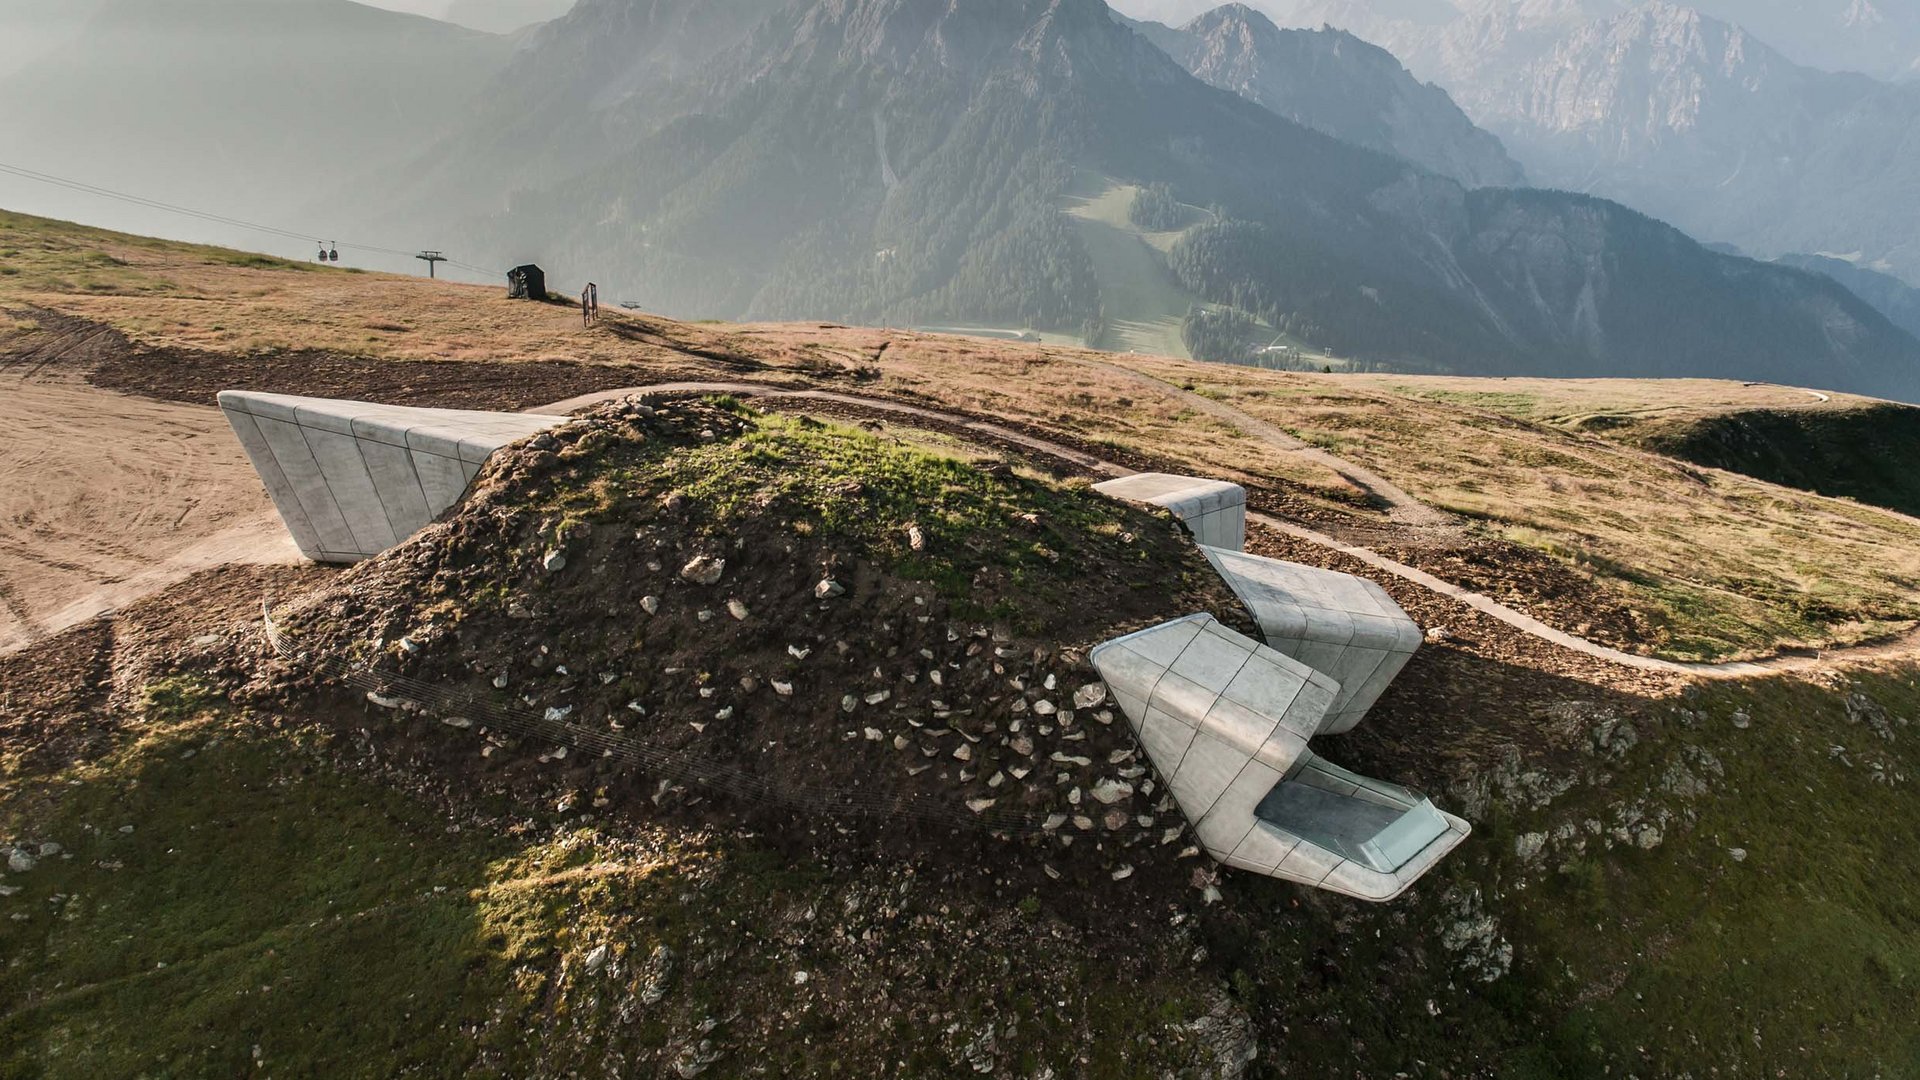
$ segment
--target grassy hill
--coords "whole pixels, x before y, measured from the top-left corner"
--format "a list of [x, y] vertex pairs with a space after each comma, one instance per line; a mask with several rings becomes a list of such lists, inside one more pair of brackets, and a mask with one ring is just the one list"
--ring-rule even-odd
[[[1477, 823], [1476, 838], [1403, 903], [1365, 906], [1251, 876], [1208, 873], [1150, 825], [1028, 841], [960, 828], [915, 828], [721, 796], [550, 741], [459, 725], [456, 713], [391, 710], [268, 659], [256, 636], [258, 581], [215, 575], [183, 594], [0, 662], [17, 704], [0, 722], [0, 835], [33, 863], [5, 874], [1, 1027], [10, 1071], [84, 1077], [263, 1070], [336, 1075], [850, 1075], [848, 1060], [886, 1061], [899, 1074], [1264, 1076], [1444, 1071], [1540, 1078], [1693, 1071], [1855, 1073], [1898, 1070], [1920, 1047], [1908, 934], [1916, 886], [1912, 730], [1920, 696], [1911, 667], [1804, 682], [1780, 678], [1670, 696], [1560, 679], [1467, 689], [1486, 674], [1470, 644], [1429, 652], [1370, 725], [1329, 752], [1387, 775], [1413, 774]], [[1021, 757], [988, 728], [970, 763], [951, 760], [960, 737], [910, 723], [929, 691], [963, 705], [1013, 675], [1038, 696], [1044, 670], [1075, 686], [1077, 642], [1101, 631], [1047, 598], [1096, 574], [1162, 572], [1183, 559], [1164, 532], [1131, 552], [1114, 529], [1141, 515], [1035, 477], [996, 478], [969, 463], [861, 433], [710, 407], [683, 411], [678, 429], [615, 410], [564, 444], [496, 463], [471, 507], [415, 542], [302, 597], [288, 623], [301, 646], [454, 687], [502, 671], [541, 708], [571, 707], [578, 725], [618, 724], [785, 784], [903, 785], [960, 809]], [[1031, 628], [929, 688], [911, 635], [892, 651], [867, 637], [925, 609], [938, 629], [994, 590], [949, 589], [900, 534], [923, 484], [950, 492], [931, 550], [1010, 576]], [[621, 554], [638, 525], [640, 551], [744, 539], [746, 556], [710, 595]], [[1056, 563], [968, 518], [1031, 505], [1073, 560]], [[818, 577], [817, 544], [852, 588], [796, 634], [784, 599]], [[1083, 716], [1088, 740], [1058, 743], [1097, 762], [1128, 748], [1118, 729]], [[1048, 767], [1014, 788], [1040, 813], [1066, 797]], [[880, 684], [914, 702], [864, 704], [843, 721], [838, 696]], [[1127, 590], [1141, 617], [1206, 601]], [[848, 485], [878, 483], [902, 496], [876, 516]], [[747, 619], [693, 617], [725, 596], [747, 599]], [[646, 589], [663, 595], [657, 622], [628, 602]], [[796, 636], [819, 655], [766, 660]], [[570, 560], [551, 574], [535, 558], [558, 546]], [[640, 716], [618, 703], [633, 693], [656, 706]]]

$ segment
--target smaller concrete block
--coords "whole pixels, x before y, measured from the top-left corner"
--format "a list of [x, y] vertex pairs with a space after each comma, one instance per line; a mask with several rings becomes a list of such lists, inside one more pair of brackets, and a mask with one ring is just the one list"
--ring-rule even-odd
[[334, 552], [358, 552], [358, 546], [337, 502], [333, 497], [322, 467], [315, 457], [302, 428], [294, 423], [254, 413], [255, 422], [272, 449], [273, 455], [311, 524], [318, 541], [315, 551]]
[[271, 446], [252, 415], [239, 409], [223, 407], [223, 411], [253, 466], [267, 488], [270, 496], [300, 551], [310, 559], [322, 549], [320, 539], [299, 499], [296, 491], [281, 469]]
[[1246, 498], [1244, 488], [1227, 482], [1194, 477], [1150, 473], [1131, 476], [1095, 485], [1095, 490], [1121, 500], [1166, 509], [1184, 524], [1199, 542], [1227, 548], [1244, 547]]

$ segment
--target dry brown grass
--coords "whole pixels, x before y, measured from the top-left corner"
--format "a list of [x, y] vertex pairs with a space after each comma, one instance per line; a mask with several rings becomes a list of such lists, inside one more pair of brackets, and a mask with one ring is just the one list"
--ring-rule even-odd
[[[1824, 405], [1804, 390], [1702, 381], [1558, 380], [1300, 375], [1151, 358], [1101, 356], [1220, 399], [1377, 471], [1422, 499], [1472, 520], [1488, 534], [1538, 549], [1574, 565], [1664, 630], [1662, 654], [1719, 658], [1792, 646], [1854, 643], [1920, 618], [1920, 526], [1897, 515], [1723, 473], [1698, 470], [1579, 431], [1594, 416], [1654, 417], [1766, 407], [1846, 408], [1860, 401], [1839, 396]], [[1217, 419], [1197, 415], [1186, 400], [1079, 362], [1092, 354], [1058, 347], [810, 324], [717, 326], [611, 314], [601, 327], [585, 330], [571, 307], [506, 301], [504, 290], [267, 262], [218, 249], [169, 244], [0, 213], [0, 303], [41, 305], [111, 324], [142, 342], [232, 352], [305, 347], [396, 360], [568, 360], [635, 366], [634, 382], [688, 377], [818, 382], [1004, 417], [1200, 472], [1294, 490], [1316, 509], [1364, 524], [1381, 520], [1353, 509], [1349, 482]]]
[[1820, 647], [1856, 643], [1920, 620], [1920, 523], [1887, 511], [1773, 485], [1731, 473], [1700, 469], [1555, 424], [1516, 419], [1512, 402], [1500, 411], [1459, 404], [1465, 394], [1537, 394], [1541, 421], [1604, 412], [1736, 411], [1799, 397], [1813, 408], [1849, 408], [1862, 398], [1820, 404], [1798, 391], [1733, 383], [1689, 382], [1402, 379], [1284, 374], [1152, 360], [1128, 361], [1165, 378], [1193, 380], [1196, 388], [1384, 474], [1429, 504], [1469, 518], [1493, 534], [1579, 566], [1666, 631], [1663, 654], [1718, 659], [1790, 646]]

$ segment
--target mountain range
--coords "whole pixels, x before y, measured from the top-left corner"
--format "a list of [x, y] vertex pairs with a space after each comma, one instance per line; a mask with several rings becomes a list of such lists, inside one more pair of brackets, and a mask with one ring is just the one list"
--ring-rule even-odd
[[[1437, 79], [1449, 87], [1447, 61], [1504, 50], [1537, 56], [1539, 42], [1593, 21], [1630, 11], [1638, 0], [1250, 0], [1282, 26], [1316, 28], [1325, 25], [1346, 29], [1393, 52], [1421, 77]], [[1905, 0], [1696, 0], [1691, 6], [1708, 17], [1741, 26], [1784, 51], [1795, 63], [1833, 72], [1857, 72], [1892, 81], [1920, 76], [1920, 6]], [[1116, 5], [1134, 17], [1180, 22], [1197, 15], [1204, 4], [1188, 0], [1122, 0]]]
[[1497, 135], [1535, 183], [1613, 198], [1708, 240], [1726, 242], [1764, 258], [1811, 250], [1920, 282], [1920, 220], [1906, 205], [1920, 174], [1920, 84], [1824, 70], [1819, 64], [1904, 76], [1920, 57], [1920, 6], [1867, 0], [1699, 0], [1689, 5], [1656, 0], [1393, 0], [1303, 0], [1282, 6], [1281, 23], [1338, 26], [1388, 49], [1416, 75], [1442, 85], [1474, 121]]
[[[1176, 31], [1141, 33], [1098, 0], [588, 0], [512, 40], [332, 0], [111, 0], [85, 38], [0, 86], [0, 101], [29, 91], [54, 104], [29, 124], [41, 138], [79, 129], [104, 168], [139, 160], [144, 193], [168, 191], [190, 206], [242, 206], [378, 236], [426, 236], [472, 263], [543, 262], [562, 281], [596, 279], [608, 294], [681, 316], [1035, 328], [1101, 342], [1135, 318], [1144, 291], [1163, 309], [1226, 312], [1250, 335], [1287, 335], [1359, 366], [1502, 374], [1731, 376], [1920, 398], [1920, 343], [1828, 277], [1708, 251], [1674, 229], [1602, 198], [1478, 185], [1517, 179], [1492, 142], [1380, 52], [1339, 34], [1283, 35], [1242, 8]], [[1185, 217], [1151, 236], [1091, 219], [1084, 207], [1121, 201], [1148, 190]], [[60, 100], [78, 72], [99, 73], [104, 88]], [[129, 96], [112, 65], [125, 63], [152, 92]], [[1167, 47], [1231, 90], [1199, 79]]]
[[1237, 3], [1222, 5], [1176, 28], [1153, 22], [1132, 22], [1132, 26], [1205, 82], [1240, 95], [1298, 123], [1360, 145], [1406, 159], [1472, 187], [1513, 187], [1525, 183], [1525, 174], [1494, 135], [1476, 126], [1442, 89], [1416, 80], [1389, 52], [1338, 30], [1282, 30], [1256, 9]]
[[1920, 182], [1920, 85], [1897, 85], [1795, 65], [1747, 32], [1693, 10], [1658, 1], [1577, 28], [1505, 80], [1487, 80], [1492, 64], [1474, 65], [1480, 80], [1463, 96], [1479, 121], [1499, 134], [1537, 182], [1616, 198], [1705, 238], [1724, 240], [1761, 256], [1816, 250], [1920, 281], [1920, 216], [1911, 212], [1911, 193]]

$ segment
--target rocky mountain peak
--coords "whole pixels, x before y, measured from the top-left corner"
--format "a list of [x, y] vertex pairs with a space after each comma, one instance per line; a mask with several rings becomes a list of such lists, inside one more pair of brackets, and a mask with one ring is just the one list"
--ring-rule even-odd
[[1205, 13], [1175, 31], [1146, 24], [1141, 28], [1193, 74], [1215, 87], [1232, 91], [1304, 126], [1410, 161], [1471, 187], [1512, 186], [1523, 182], [1523, 174], [1493, 135], [1475, 127], [1443, 90], [1419, 83], [1391, 53], [1342, 30], [1282, 30], [1260, 11], [1236, 2]]

